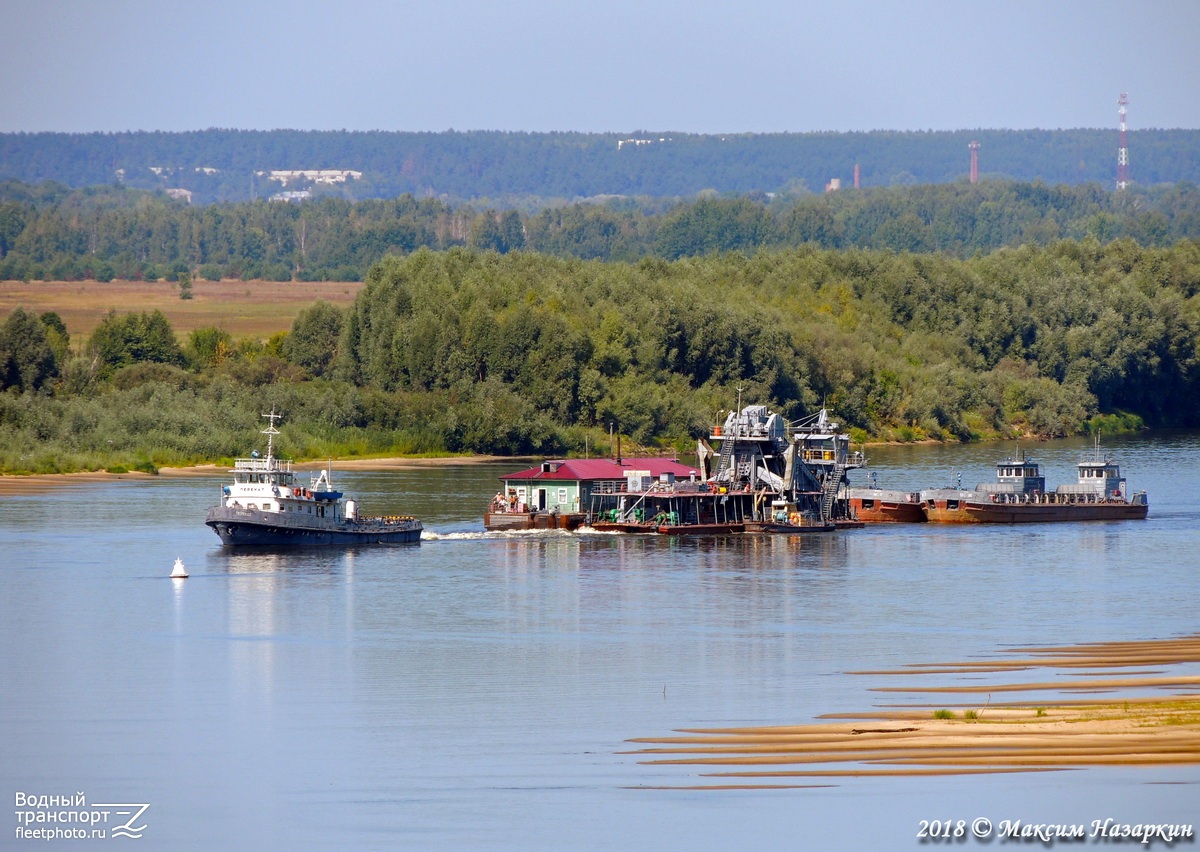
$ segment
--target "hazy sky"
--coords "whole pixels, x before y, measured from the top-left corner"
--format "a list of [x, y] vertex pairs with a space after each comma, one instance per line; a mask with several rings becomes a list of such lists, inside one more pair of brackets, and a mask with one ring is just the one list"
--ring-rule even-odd
[[0, 0], [0, 131], [190, 130], [212, 127], [438, 131], [452, 129], [729, 132], [1116, 127], [1118, 93], [1129, 92], [1129, 128], [1200, 128], [1200, 0], [990, 0], [852, 0], [566, 0], [288, 0]]

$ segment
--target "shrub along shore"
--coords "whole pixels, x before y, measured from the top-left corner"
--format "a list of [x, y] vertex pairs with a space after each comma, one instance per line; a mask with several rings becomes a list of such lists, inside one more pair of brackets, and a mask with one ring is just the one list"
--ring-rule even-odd
[[426, 251], [381, 260], [347, 309], [319, 301], [300, 311], [290, 328], [263, 338], [236, 338], [220, 327], [195, 328], [180, 341], [163, 311], [107, 314], [87, 339], [71, 338], [57, 313], [13, 309], [0, 327], [0, 428], [0, 473], [130, 471], [226, 462], [259, 446], [264, 411], [284, 413], [280, 449], [295, 459], [608, 454], [619, 434], [626, 450], [687, 454], [736, 401], [765, 404], [794, 420], [826, 407], [859, 441], [970, 441], [1200, 425], [1200, 243], [1146, 249], [1127, 239], [1104, 244], [1089, 239], [999, 251], [967, 259], [877, 251], [794, 250], [627, 263], [569, 260], [522, 252]]

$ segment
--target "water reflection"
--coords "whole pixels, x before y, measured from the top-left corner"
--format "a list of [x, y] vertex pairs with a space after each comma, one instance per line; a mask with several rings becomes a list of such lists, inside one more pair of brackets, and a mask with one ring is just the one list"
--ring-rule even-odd
[[[1095, 818], [1102, 800], [1130, 821], [1190, 819], [1191, 801], [1154, 782], [1180, 778], [1158, 768], [1021, 780], [840, 781], [840, 788], [786, 797], [709, 794], [703, 800], [626, 788], [681, 776], [651, 772], [618, 754], [626, 737], [667, 733], [679, 726], [789, 724], [896, 699], [868, 691], [879, 682], [845, 672], [987, 656], [1003, 646], [1151, 638], [1195, 631], [1195, 550], [1200, 501], [1194, 482], [1200, 439], [1111, 441], [1131, 484], [1150, 490], [1151, 518], [1144, 522], [969, 528], [894, 525], [810, 536], [671, 537], [551, 533], [498, 536], [482, 531], [481, 508], [510, 464], [338, 475], [338, 483], [374, 511], [421, 516], [430, 534], [419, 546], [229, 552], [201, 522], [215, 483], [190, 481], [92, 486], [87, 493], [91, 511], [66, 529], [54, 519], [79, 508], [79, 491], [0, 503], [0, 682], [4, 682], [0, 772], [9, 789], [116, 794], [114, 779], [162, 809], [153, 827], [160, 847], [429, 848], [772, 848], [802, 824], [818, 847], [904, 848], [919, 818], [945, 812], [1057, 821]], [[994, 461], [1011, 447], [881, 448], [868, 452], [888, 476], [921, 488], [961, 468], [965, 481], [990, 478]], [[1029, 447], [1057, 480], [1068, 477], [1087, 441]], [[185, 559], [192, 578], [170, 582], [165, 576], [177, 554]], [[811, 834], [828, 823], [843, 833]]]

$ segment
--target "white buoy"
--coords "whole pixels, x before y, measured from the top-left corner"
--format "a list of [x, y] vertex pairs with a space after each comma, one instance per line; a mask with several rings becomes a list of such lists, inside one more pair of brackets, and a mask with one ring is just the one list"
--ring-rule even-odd
[[176, 558], [170, 577], [174, 579], [181, 579], [186, 578], [189, 576], [181, 558]]

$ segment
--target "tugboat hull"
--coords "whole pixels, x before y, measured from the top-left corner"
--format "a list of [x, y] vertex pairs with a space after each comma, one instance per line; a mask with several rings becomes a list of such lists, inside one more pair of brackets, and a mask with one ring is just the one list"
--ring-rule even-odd
[[419, 520], [409, 519], [330, 522], [318, 525], [299, 518], [281, 517], [277, 514], [242, 508], [215, 507], [209, 511], [205, 522], [220, 538], [224, 546], [311, 546], [398, 543], [419, 543], [423, 527]]

